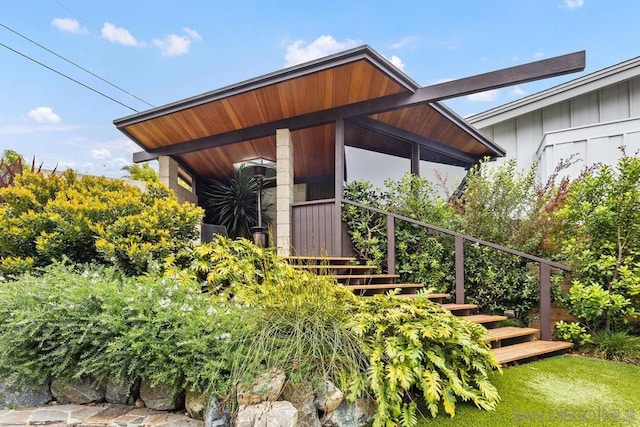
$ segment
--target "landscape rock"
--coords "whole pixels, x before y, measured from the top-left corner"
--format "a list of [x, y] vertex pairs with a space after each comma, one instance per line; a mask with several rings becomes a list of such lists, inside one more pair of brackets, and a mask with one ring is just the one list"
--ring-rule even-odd
[[237, 416], [235, 426], [238, 427], [298, 427], [298, 412], [294, 406], [289, 402], [285, 401], [270, 401], [254, 405], [241, 407]]
[[58, 380], [51, 381], [51, 392], [54, 398], [61, 404], [85, 404], [104, 400], [105, 396], [105, 387], [97, 382], [93, 379], [88, 377], [64, 381]]
[[161, 384], [152, 387], [147, 381], [143, 380], [141, 384], [140, 393], [140, 397], [147, 408], [164, 411], [177, 409], [181, 405], [180, 393], [172, 388], [168, 386]]
[[343, 392], [334, 385], [331, 381], [326, 381], [326, 388], [320, 390], [317, 394], [314, 400], [314, 403], [317, 409], [325, 413], [333, 412], [342, 402], [344, 398]]
[[230, 427], [231, 423], [230, 422], [231, 417], [227, 411], [223, 409], [221, 403], [219, 399], [214, 397], [215, 398], [210, 399], [207, 406], [204, 418], [205, 423], [205, 427]]
[[257, 377], [253, 384], [247, 387], [240, 387], [237, 396], [237, 401], [239, 406], [248, 406], [257, 404], [266, 401], [276, 401], [284, 386], [286, 378], [285, 374], [279, 370], [272, 370], [264, 373]]
[[185, 401], [185, 408], [191, 417], [198, 420], [203, 420], [204, 418], [207, 402], [207, 396], [202, 393], [197, 393], [192, 391], [188, 389], [186, 392]]
[[42, 406], [53, 400], [48, 384], [40, 385], [27, 385], [15, 386], [9, 385], [2, 381], [0, 381], [0, 409], [9, 408], [35, 407]]
[[374, 414], [376, 409], [375, 403], [369, 399], [359, 399], [354, 402], [350, 403], [345, 400], [332, 412], [327, 414], [324, 418], [322, 424], [323, 426], [340, 427], [362, 427], [370, 425], [372, 423]]
[[126, 404], [129, 402], [129, 398], [131, 394], [131, 390], [132, 382], [124, 380], [119, 382], [108, 380], [106, 388], [105, 398], [108, 403], [119, 404]]
[[314, 403], [314, 395], [307, 383], [295, 384], [289, 381], [283, 389], [281, 396], [283, 400], [291, 403], [298, 410], [298, 427], [321, 427], [317, 409]]

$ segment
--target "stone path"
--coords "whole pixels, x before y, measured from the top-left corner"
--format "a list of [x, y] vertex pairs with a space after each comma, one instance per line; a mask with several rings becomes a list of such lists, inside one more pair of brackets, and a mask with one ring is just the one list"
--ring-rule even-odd
[[9, 410], [0, 410], [0, 426], [15, 426], [36, 425], [59, 426], [74, 426], [81, 427], [85, 426], [130, 427], [202, 427], [205, 423], [193, 419], [185, 415], [156, 411], [145, 408], [140, 409], [133, 406], [108, 404], [94, 406], [72, 405], [55, 405], [44, 407]]

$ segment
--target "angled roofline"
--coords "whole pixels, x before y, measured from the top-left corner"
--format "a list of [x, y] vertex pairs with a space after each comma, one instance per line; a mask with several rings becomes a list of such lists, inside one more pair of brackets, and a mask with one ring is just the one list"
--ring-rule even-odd
[[308, 75], [365, 59], [412, 94], [421, 86], [383, 56], [367, 45], [363, 45], [345, 51], [286, 68], [211, 91], [114, 120], [114, 125], [119, 128], [127, 126], [218, 100], [285, 81]]
[[483, 112], [466, 117], [466, 120], [477, 128], [481, 129], [563, 101], [636, 77], [640, 75], [640, 56], [633, 58], [591, 73], [522, 98], [496, 107]]

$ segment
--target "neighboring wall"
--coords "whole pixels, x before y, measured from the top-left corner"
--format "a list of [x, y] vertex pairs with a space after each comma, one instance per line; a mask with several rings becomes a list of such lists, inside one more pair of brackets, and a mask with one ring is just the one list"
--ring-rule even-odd
[[584, 166], [599, 162], [614, 164], [619, 156], [618, 146], [625, 145], [629, 154], [640, 150], [640, 77], [631, 79], [596, 90], [480, 129], [482, 133], [506, 149], [507, 158], [517, 158], [518, 168], [526, 168], [538, 160], [541, 179], [545, 180], [553, 171], [560, 160], [568, 158], [572, 153], [579, 153], [579, 157], [582, 161], [569, 170], [569, 175], [575, 177]]

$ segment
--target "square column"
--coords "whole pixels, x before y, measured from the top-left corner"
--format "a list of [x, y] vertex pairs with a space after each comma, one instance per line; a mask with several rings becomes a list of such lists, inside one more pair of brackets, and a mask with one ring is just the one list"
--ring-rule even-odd
[[180, 166], [178, 164], [175, 160], [168, 156], [158, 156], [159, 170], [159, 181], [173, 191], [180, 203], [189, 202], [197, 205], [197, 195], [195, 194], [195, 178], [191, 177], [194, 181], [192, 185], [192, 190], [191, 192], [179, 185], [178, 180]]
[[291, 205], [294, 201], [294, 169], [293, 144], [289, 129], [276, 129], [276, 185], [276, 243], [278, 255], [283, 256], [289, 256], [291, 253], [292, 231], [291, 216]]

